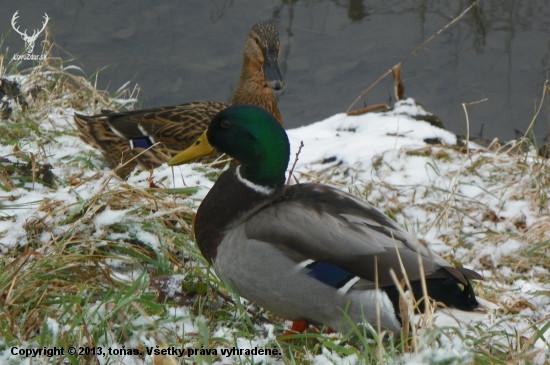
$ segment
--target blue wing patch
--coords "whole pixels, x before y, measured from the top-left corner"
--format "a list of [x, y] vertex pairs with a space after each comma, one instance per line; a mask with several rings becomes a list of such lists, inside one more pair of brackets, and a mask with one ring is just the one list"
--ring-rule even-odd
[[131, 149], [137, 148], [146, 149], [150, 148], [153, 144], [152, 144], [150, 139], [146, 137], [144, 138], [138, 138], [130, 140], [130, 145]]
[[356, 276], [334, 265], [327, 264], [320, 262], [314, 262], [306, 266], [311, 270], [308, 275], [326, 284], [336, 288], [340, 288], [344, 286], [347, 282]]

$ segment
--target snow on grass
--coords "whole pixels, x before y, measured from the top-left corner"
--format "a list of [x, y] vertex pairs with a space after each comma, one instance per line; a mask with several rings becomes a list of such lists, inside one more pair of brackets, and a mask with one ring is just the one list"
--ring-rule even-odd
[[[262, 323], [245, 309], [254, 309], [231, 293], [232, 301], [221, 295], [228, 290], [213, 276], [194, 245], [190, 229], [192, 215], [216, 179], [220, 171], [200, 164], [157, 168], [152, 175], [138, 168], [124, 182], [113, 175], [100, 154], [78, 139], [72, 120], [74, 112], [93, 113], [135, 102], [131, 95], [109, 97], [96, 91], [88, 81], [48, 65], [41, 65], [41, 72], [6, 77], [19, 85], [27, 107], [20, 100], [3, 96], [4, 108], [10, 108], [10, 116], [1, 121], [2, 190], [0, 194], [0, 349], [1, 363], [21, 363], [24, 359], [9, 354], [11, 346], [37, 348], [41, 346], [79, 344], [117, 348], [173, 347], [182, 348], [277, 348], [287, 354], [282, 357], [193, 355], [186, 360], [213, 363], [268, 363], [293, 362], [288, 353], [299, 360], [318, 364], [350, 364], [383, 358], [387, 361], [414, 363], [462, 363], [475, 359], [513, 361], [521, 356], [541, 364], [550, 356], [548, 345], [550, 314], [549, 162], [532, 153], [516, 149], [489, 151], [469, 142], [467, 150], [457, 136], [419, 119], [430, 114], [411, 99], [399, 101], [391, 111], [357, 116], [335, 115], [317, 123], [288, 131], [294, 157], [302, 140], [304, 144], [293, 175], [301, 182], [324, 182], [358, 195], [385, 212], [448, 261], [477, 270], [488, 278], [476, 287], [477, 294], [502, 307], [489, 313], [478, 325], [469, 329], [424, 329], [418, 343], [406, 354], [390, 340], [362, 338], [359, 334], [299, 336], [299, 346], [279, 342], [275, 325]], [[24, 172], [7, 170], [17, 162], [49, 164], [55, 177], [54, 187], [25, 176]], [[155, 356], [98, 357], [99, 363], [153, 363]], [[165, 289], [169, 302], [158, 299], [150, 277], [172, 277]]]
[[429, 114], [411, 98], [398, 102], [392, 111], [384, 113], [371, 113], [358, 116], [348, 116], [343, 113], [330, 117], [323, 121], [288, 131], [293, 157], [297, 150], [302, 140], [304, 144], [300, 158], [300, 164], [316, 163], [334, 157], [349, 165], [371, 161], [373, 157], [383, 151], [401, 148], [405, 146], [426, 146], [424, 140], [430, 138], [438, 138], [446, 144], [455, 145], [458, 137], [454, 134], [431, 125], [427, 122], [415, 120], [410, 116], [421, 116]]

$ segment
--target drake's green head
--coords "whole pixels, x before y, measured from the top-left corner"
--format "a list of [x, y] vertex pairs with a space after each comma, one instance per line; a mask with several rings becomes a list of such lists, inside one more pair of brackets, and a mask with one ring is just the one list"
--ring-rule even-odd
[[[201, 139], [206, 139], [211, 146], [237, 160], [241, 163], [240, 172], [242, 177], [258, 185], [271, 188], [283, 187], [285, 181], [285, 172], [289, 162], [290, 150], [287, 134], [270, 113], [262, 108], [252, 105], [234, 105], [218, 113], [212, 120], [208, 129]], [[198, 142], [172, 158], [167, 164], [176, 165], [210, 154], [211, 150], [196, 151], [195, 146], [204, 145]]]

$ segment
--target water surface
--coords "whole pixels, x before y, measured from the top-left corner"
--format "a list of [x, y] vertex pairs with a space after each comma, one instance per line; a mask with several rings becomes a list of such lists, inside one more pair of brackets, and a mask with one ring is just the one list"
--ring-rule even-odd
[[[273, 21], [280, 31], [282, 50], [281, 68], [286, 86], [277, 96], [286, 127], [306, 125], [347, 109], [359, 93], [470, 5], [470, 1], [405, 0], [365, 1], [354, 0], [264, 1], [243, 0], [179, 1], [122, 0], [109, 2], [56, 0], [11, 2], [1, 0], [0, 29], [4, 35], [11, 29], [11, 16], [19, 9], [21, 29], [39, 28], [44, 11], [50, 16], [56, 42], [88, 75], [108, 65], [100, 74], [98, 86], [113, 92], [128, 81], [139, 84], [142, 90], [141, 107], [169, 105], [198, 100], [229, 101], [236, 86], [242, 59], [243, 44], [250, 27], [258, 21]], [[462, 104], [488, 99], [468, 109], [472, 135], [483, 129], [483, 138], [514, 139], [514, 129], [524, 131], [532, 120], [550, 65], [550, 8], [546, 0], [486, 0], [403, 65], [403, 78], [406, 96], [411, 96], [441, 118], [447, 128], [458, 133], [465, 133], [466, 120]], [[392, 81], [388, 77], [361, 100], [358, 106], [393, 102]], [[6, 37], [1, 51], [12, 54], [24, 47], [21, 37], [12, 30]], [[550, 112], [546, 106], [536, 122], [536, 133], [539, 138], [545, 137]]]

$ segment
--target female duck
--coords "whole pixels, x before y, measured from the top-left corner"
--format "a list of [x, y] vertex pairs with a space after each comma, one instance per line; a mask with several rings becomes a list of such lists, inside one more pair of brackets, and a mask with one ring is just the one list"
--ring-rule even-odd
[[[343, 311], [356, 323], [365, 320], [373, 325], [378, 323], [376, 306], [380, 309], [380, 322], [387, 330], [398, 331], [401, 327], [398, 292], [389, 273], [392, 269], [400, 280], [404, 277], [400, 259], [417, 300], [422, 299], [421, 272], [418, 262], [420, 254], [429, 297], [448, 306], [472, 312], [478, 305], [469, 279], [482, 279], [481, 275], [468, 269], [453, 267], [440, 257], [419, 244], [403, 229], [379, 211], [356, 197], [326, 185], [316, 184], [285, 185], [285, 173], [289, 160], [289, 143], [286, 133], [271, 115], [261, 108], [249, 105], [237, 105], [226, 109], [214, 117], [205, 135], [211, 146], [240, 161], [240, 166], [232, 167], [223, 173], [203, 201], [196, 214], [194, 229], [197, 242], [202, 253], [220, 275], [245, 298], [286, 319], [324, 324], [335, 330], [347, 328]], [[169, 165], [187, 162], [195, 156], [193, 146], [170, 160]]]
[[[212, 117], [229, 105], [218, 102], [194, 102], [181, 105], [125, 112], [102, 111], [101, 115], [89, 116], [75, 114], [74, 119], [81, 139], [101, 151], [113, 167], [125, 165], [116, 170], [118, 175], [124, 177], [132, 171], [138, 162], [145, 170], [157, 167], [165, 162], [176, 153], [186, 148], [194, 142], [207, 127]], [[280, 55], [279, 35], [275, 26], [269, 23], [257, 23], [252, 28], [245, 42], [243, 62], [238, 85], [230, 104], [252, 104], [260, 106], [269, 111], [282, 126], [281, 116], [272, 90], [280, 90], [283, 86], [282, 78], [277, 62]], [[135, 160], [129, 161], [136, 156]]]

